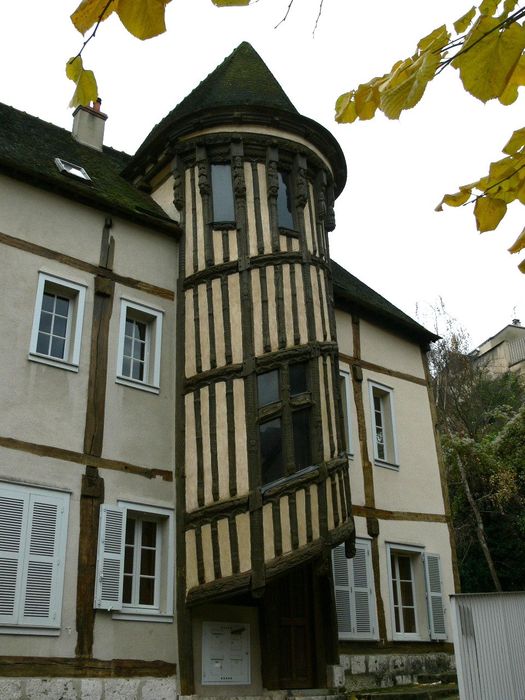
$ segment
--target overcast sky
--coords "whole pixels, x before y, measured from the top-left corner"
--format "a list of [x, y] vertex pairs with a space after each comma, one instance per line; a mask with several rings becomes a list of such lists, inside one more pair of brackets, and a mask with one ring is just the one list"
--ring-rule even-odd
[[[514, 203], [498, 230], [480, 235], [476, 230], [471, 206], [433, 212], [442, 195], [486, 174], [490, 161], [496, 160], [512, 131], [524, 125], [517, 105], [504, 108], [495, 103], [484, 105], [463, 92], [456, 71], [450, 67], [430, 85], [422, 103], [395, 122], [380, 116], [371, 121], [339, 126], [333, 120], [335, 100], [339, 94], [388, 71], [394, 61], [412, 54], [419, 39], [441, 24], [454, 21], [471, 7], [469, 1], [378, 0], [375, 4], [353, 0], [325, 0], [314, 38], [312, 33], [321, 0], [295, 0], [287, 20], [275, 29], [290, 0], [260, 0], [248, 8], [215, 8], [209, 0], [173, 0], [167, 7], [167, 34], [144, 43], [128, 35], [115, 16], [104, 22], [84, 53], [84, 65], [95, 70], [107, 120], [105, 144], [133, 153], [150, 130], [243, 40], [249, 41], [267, 64], [299, 111], [329, 128], [343, 147], [348, 167], [347, 187], [336, 203], [336, 229], [331, 235], [331, 257], [413, 317], [418, 309], [420, 320], [433, 330], [431, 310], [441, 296], [449, 313], [469, 331], [474, 347], [517, 317], [525, 324], [525, 277], [517, 269], [520, 257], [506, 252], [524, 226], [524, 206]], [[0, 28], [0, 101], [70, 129], [72, 112], [67, 106], [75, 86], [64, 76], [65, 61], [77, 53], [83, 41], [68, 19], [77, 2], [26, 0], [5, 7]]]

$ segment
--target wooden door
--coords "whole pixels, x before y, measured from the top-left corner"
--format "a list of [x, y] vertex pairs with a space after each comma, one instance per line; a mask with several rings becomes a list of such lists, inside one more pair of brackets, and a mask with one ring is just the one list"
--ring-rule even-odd
[[315, 686], [316, 675], [314, 666], [313, 651], [314, 646], [313, 603], [311, 573], [310, 568], [302, 568], [268, 585], [264, 597], [264, 623], [263, 664], [264, 684], [268, 689], [301, 688], [311, 688]]

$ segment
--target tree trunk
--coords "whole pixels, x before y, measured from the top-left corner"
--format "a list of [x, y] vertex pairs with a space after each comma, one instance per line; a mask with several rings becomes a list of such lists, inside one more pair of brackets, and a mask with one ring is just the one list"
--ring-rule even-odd
[[483, 523], [480, 512], [470, 489], [465, 468], [459, 455], [456, 455], [457, 462], [466, 496], [472, 510], [476, 523], [476, 533], [494, 584], [496, 591], [501, 592], [502, 590], [501, 584], [497, 573], [494, 564], [485, 536]]

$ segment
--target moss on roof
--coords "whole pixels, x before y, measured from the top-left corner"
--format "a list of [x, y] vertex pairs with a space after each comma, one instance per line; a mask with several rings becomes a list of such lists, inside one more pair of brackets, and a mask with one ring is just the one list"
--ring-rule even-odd
[[[176, 230], [177, 226], [148, 195], [140, 191], [119, 174], [130, 159], [129, 155], [107, 147], [101, 152], [75, 141], [70, 132], [12, 107], [0, 103], [0, 168], [21, 179], [57, 191], [76, 200], [157, 228]], [[58, 170], [54, 158], [59, 158], [84, 168], [91, 178], [89, 182], [66, 175]]]
[[331, 265], [335, 302], [336, 306], [349, 307], [373, 320], [380, 321], [388, 327], [421, 343], [426, 344], [438, 340], [439, 336], [429, 331], [382, 296], [369, 287], [337, 263], [331, 259]]
[[161, 121], [153, 128], [135, 155], [140, 154], [154, 142], [159, 134], [163, 133], [173, 124], [191, 116], [214, 109], [239, 107], [258, 107], [266, 109], [288, 112], [295, 115], [300, 114], [289, 99], [276, 79], [254, 48], [247, 42], [243, 42]]

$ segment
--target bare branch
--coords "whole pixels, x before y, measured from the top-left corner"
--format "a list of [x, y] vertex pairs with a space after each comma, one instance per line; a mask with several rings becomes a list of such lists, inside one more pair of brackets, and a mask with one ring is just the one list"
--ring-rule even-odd
[[279, 21], [277, 25], [275, 25], [274, 29], [278, 28], [287, 18], [294, 1], [295, 0], [290, 0], [290, 1], [285, 14], [283, 18]]
[[318, 13], [312, 34], [312, 36], [315, 36], [315, 34], [321, 15], [323, 7], [324, 0], [320, 0], [320, 3]]
[[80, 57], [84, 49], [91, 39], [93, 39], [104, 16], [107, 10], [114, 0], [108, 0], [102, 11], [99, 16], [98, 20], [93, 31], [89, 37], [84, 41], [81, 48], [75, 57]]

